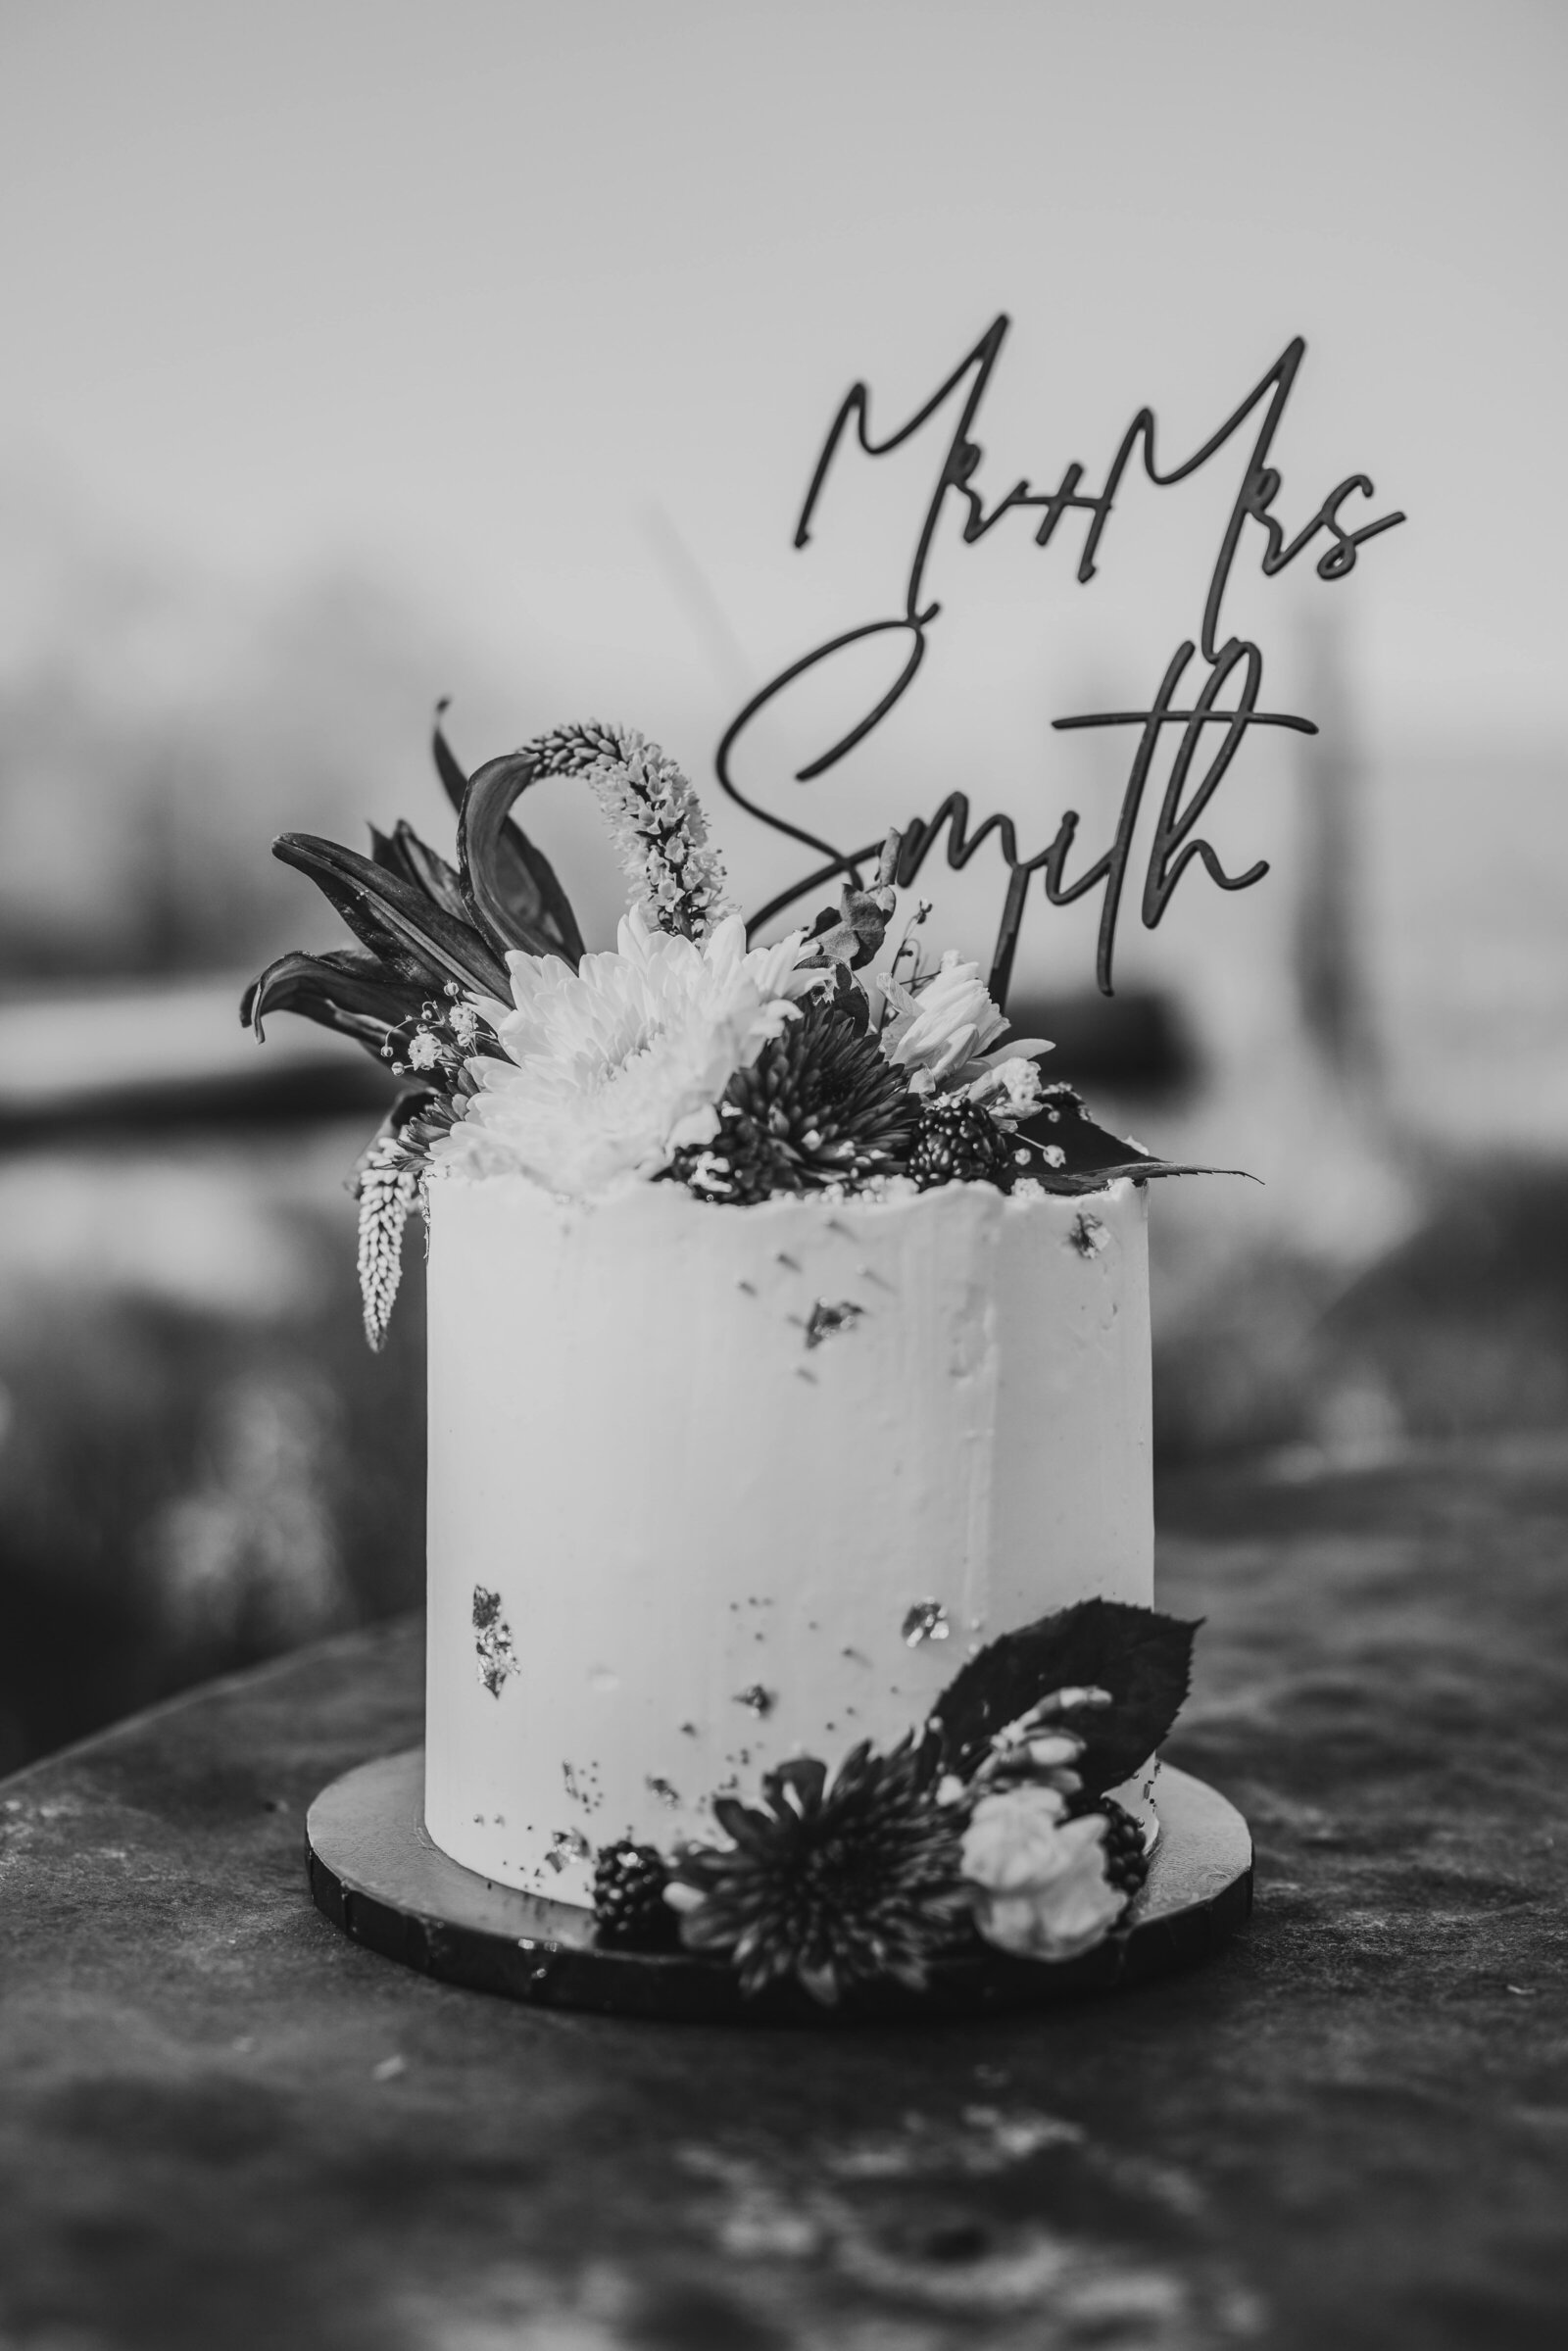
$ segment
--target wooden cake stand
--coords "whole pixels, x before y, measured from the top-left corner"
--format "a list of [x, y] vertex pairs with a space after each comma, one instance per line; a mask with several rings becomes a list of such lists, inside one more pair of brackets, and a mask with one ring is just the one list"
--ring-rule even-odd
[[317, 1907], [342, 1931], [373, 1951], [443, 1981], [535, 2004], [701, 2022], [830, 2022], [837, 2018], [955, 2016], [1001, 2012], [1134, 1984], [1206, 1960], [1250, 1914], [1252, 1892], [1252, 1841], [1242, 1814], [1206, 1783], [1167, 1767], [1160, 1771], [1157, 1795], [1160, 1830], [1148, 1880], [1114, 1935], [1077, 1960], [1045, 1965], [983, 1948], [936, 1964], [924, 1994], [888, 1982], [847, 1993], [839, 2009], [825, 2009], [793, 1984], [747, 2000], [727, 1964], [692, 1953], [645, 1954], [599, 1945], [591, 1911], [496, 1885], [452, 1860], [430, 1840], [423, 1824], [423, 1749], [418, 1746], [361, 1766], [330, 1784], [310, 1808], [305, 1832], [310, 1885]]

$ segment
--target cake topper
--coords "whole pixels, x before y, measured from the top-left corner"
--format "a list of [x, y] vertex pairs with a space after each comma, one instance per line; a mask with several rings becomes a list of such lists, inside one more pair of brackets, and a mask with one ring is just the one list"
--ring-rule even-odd
[[[1001, 313], [934, 392], [902, 423], [879, 438], [871, 430], [871, 388], [858, 380], [842, 400], [813, 468], [795, 531], [795, 547], [807, 548], [848, 432], [868, 459], [886, 457], [949, 415], [952, 420], [906, 572], [902, 610], [871, 618], [801, 654], [752, 697], [726, 728], [715, 755], [716, 778], [729, 797], [765, 824], [815, 853], [820, 861], [751, 918], [752, 933], [839, 875], [858, 891], [882, 840], [848, 851], [764, 806], [736, 780], [736, 765], [753, 723], [801, 680], [875, 637], [905, 641], [903, 667], [868, 710], [797, 770], [794, 781], [807, 785], [827, 773], [878, 727], [913, 686], [943, 604], [927, 595], [926, 574], [940, 525], [951, 507], [962, 510], [961, 542], [972, 546], [1016, 511], [1036, 516], [1034, 545], [1047, 550], [1069, 511], [1088, 517], [1075, 578], [1084, 585], [1096, 578], [1102, 540], [1135, 452], [1149, 482], [1165, 489], [1198, 474], [1257, 416], [1254, 435], [1212, 566], [1198, 633], [1179, 642], [1147, 708], [1058, 716], [1054, 728], [1135, 727], [1139, 730], [1112, 840], [1097, 857], [1069, 877], [1080, 818], [1068, 808], [1050, 842], [1030, 856], [1020, 855], [1018, 827], [1007, 813], [990, 812], [971, 833], [969, 795], [954, 789], [929, 817], [913, 816], [903, 828], [894, 879], [908, 888], [945, 831], [949, 866], [962, 869], [994, 833], [1007, 879], [990, 968], [989, 994], [1004, 1004], [1032, 877], [1039, 872], [1048, 903], [1062, 906], [1102, 888], [1095, 974], [1102, 993], [1112, 995], [1114, 948], [1135, 829], [1164, 729], [1181, 728], [1149, 853], [1139, 909], [1146, 928], [1156, 928], [1182, 876], [1195, 860], [1226, 892], [1250, 887], [1269, 870], [1261, 858], [1238, 874], [1227, 874], [1213, 846], [1196, 831], [1252, 725], [1317, 732], [1305, 716], [1260, 709], [1264, 656], [1256, 643], [1221, 633], [1224, 599], [1250, 518], [1264, 532], [1261, 572], [1272, 578], [1327, 534], [1314, 568], [1324, 582], [1348, 577], [1362, 546], [1406, 518], [1397, 511], [1351, 523], [1341, 516], [1351, 497], [1371, 501], [1375, 483], [1359, 471], [1335, 484], [1291, 537], [1272, 512], [1284, 480], [1270, 454], [1307, 346], [1296, 336], [1228, 416], [1193, 453], [1165, 469], [1157, 463], [1155, 416], [1147, 406], [1132, 416], [1099, 490], [1085, 488], [1083, 463], [1069, 463], [1054, 490], [1037, 489], [1022, 476], [989, 505], [977, 478], [986, 453], [977, 435], [981, 411], [1010, 323]], [[1186, 684], [1195, 657], [1208, 667]], [[1223, 729], [1212, 752], [1204, 729]]]

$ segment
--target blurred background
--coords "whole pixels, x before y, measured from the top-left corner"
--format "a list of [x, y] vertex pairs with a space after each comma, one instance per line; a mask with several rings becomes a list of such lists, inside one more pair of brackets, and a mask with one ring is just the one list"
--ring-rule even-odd
[[[600, 712], [644, 727], [703, 781], [725, 724], [763, 681], [838, 629], [897, 611], [937, 444], [836, 471], [808, 550], [791, 547], [798, 503], [839, 396], [864, 375], [882, 426], [904, 419], [1004, 308], [1015, 320], [982, 421], [987, 495], [1080, 461], [1096, 485], [1137, 407], [1156, 409], [1166, 456], [1196, 447], [1299, 332], [1309, 352], [1275, 451], [1288, 528], [1352, 471], [1411, 517], [1331, 586], [1302, 563], [1270, 583], [1246, 543], [1226, 617], [1266, 649], [1265, 706], [1314, 715], [1319, 737], [1255, 732], [1203, 826], [1232, 872], [1268, 857], [1270, 877], [1237, 897], [1191, 873], [1153, 935], [1124, 917], [1113, 1004], [1091, 990], [1097, 903], [1030, 912], [1013, 1004], [1104, 1118], [1168, 1155], [1248, 1168], [1264, 1181], [1165, 1184], [1156, 1197], [1156, 1388], [1162, 1475], [1250, 1455], [1284, 1485], [1445, 1445], [1556, 1445], [1568, 1407], [1568, 748], [1562, 253], [1567, 19], [1552, 0], [579, 0], [576, 6], [398, 0], [4, 0], [0, 15], [0, 1771], [201, 1676], [416, 1601], [421, 1573], [419, 1250], [384, 1356], [360, 1339], [348, 1176], [387, 1092], [372, 1061], [283, 1016], [262, 1050], [237, 1027], [240, 986], [272, 953], [336, 937], [327, 907], [267, 850], [290, 826], [353, 841], [401, 815], [450, 845], [426, 742], [438, 695], [467, 765], [563, 719]], [[762, 799], [848, 845], [961, 787], [1042, 848], [1070, 805], [1093, 856], [1108, 839], [1133, 744], [1126, 732], [1052, 733], [1053, 716], [1144, 704], [1198, 612], [1238, 471], [1223, 458], [1180, 492], [1128, 481], [1089, 587], [1074, 581], [1081, 523], [1043, 553], [1005, 525], [970, 549], [946, 525], [930, 579], [945, 608], [918, 689], [841, 769], [796, 787], [787, 726], [760, 731], [744, 771]], [[539, 822], [596, 944], [609, 942], [619, 893], [606, 846], [564, 789]], [[1001, 884], [984, 852], [962, 878], [928, 866], [933, 935], [988, 956]], [[801, 858], [712, 794], [713, 822], [746, 904], [785, 886]]]

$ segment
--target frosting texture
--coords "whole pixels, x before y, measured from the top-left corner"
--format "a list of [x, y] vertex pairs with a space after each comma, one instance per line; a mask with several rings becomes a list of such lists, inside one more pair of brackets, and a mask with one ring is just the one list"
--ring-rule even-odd
[[442, 1849], [493, 1881], [572, 1901], [588, 1900], [592, 1848], [626, 1835], [667, 1847], [711, 1830], [710, 1796], [754, 1789], [760, 1770], [802, 1751], [832, 1761], [862, 1738], [890, 1745], [918, 1721], [971, 1645], [1092, 1593], [1149, 1606], [1153, 1596], [1146, 1191], [1124, 1182], [1083, 1199], [1006, 1196], [982, 1183], [832, 1200], [780, 1198], [747, 1208], [706, 1206], [675, 1185], [639, 1183], [597, 1204], [563, 1203], [519, 1177], [449, 1174], [430, 1185], [427, 1828]]

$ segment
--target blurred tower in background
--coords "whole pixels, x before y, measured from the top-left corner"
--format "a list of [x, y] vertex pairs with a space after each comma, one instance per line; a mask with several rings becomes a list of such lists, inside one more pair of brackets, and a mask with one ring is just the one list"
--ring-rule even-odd
[[1358, 741], [1343, 623], [1329, 600], [1319, 600], [1299, 615], [1305, 684], [1301, 706], [1316, 718], [1319, 733], [1299, 739], [1298, 883], [1292, 946], [1294, 973], [1302, 1031], [1324, 1067], [1364, 1107], [1376, 1092], [1377, 1043], [1365, 927], [1369, 914], [1364, 867], [1367, 836], [1361, 802], [1369, 783]]

